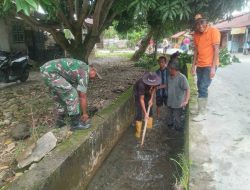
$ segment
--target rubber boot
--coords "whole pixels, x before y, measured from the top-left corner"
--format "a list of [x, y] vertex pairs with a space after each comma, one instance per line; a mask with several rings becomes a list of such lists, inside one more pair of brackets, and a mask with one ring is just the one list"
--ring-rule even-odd
[[[196, 106], [188, 111], [191, 113], [189, 114], [194, 115], [198, 115], [199, 113], [199, 106], [197, 105], [198, 106]], [[197, 99], [197, 104], [198, 104], [198, 100]]]
[[141, 136], [142, 125], [142, 121], [136, 121], [135, 126], [136, 130], [135, 135], [137, 138], [140, 138]]
[[67, 115], [63, 113], [59, 113], [57, 116], [56, 121], [56, 127], [60, 128], [64, 126], [65, 125], [66, 125], [64, 121], [64, 120], [66, 116]]
[[88, 121], [84, 122], [82, 120], [81, 122], [80, 115], [72, 115], [71, 117], [70, 115], [71, 129], [69, 130], [73, 131], [76, 130], [80, 130], [87, 129], [91, 127], [90, 122]]
[[198, 98], [198, 115], [192, 119], [193, 121], [198, 122], [205, 120], [206, 120], [206, 110], [207, 102], [207, 98]]
[[152, 128], [153, 126], [153, 118], [151, 117], [149, 117], [147, 124], [147, 128]]

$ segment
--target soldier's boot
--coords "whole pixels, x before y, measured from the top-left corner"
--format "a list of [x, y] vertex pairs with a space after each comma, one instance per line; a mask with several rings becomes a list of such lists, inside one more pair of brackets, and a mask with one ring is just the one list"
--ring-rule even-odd
[[141, 137], [142, 123], [142, 121], [136, 121], [135, 126], [136, 131], [135, 134], [136, 137], [139, 138]]
[[153, 126], [153, 119], [154, 118], [150, 117], [149, 116], [147, 124], [147, 128], [152, 128]]
[[85, 122], [81, 121], [80, 116], [81, 115], [72, 115], [71, 117], [70, 115], [71, 129], [70, 129], [71, 131], [78, 130], [82, 130], [90, 128], [91, 126], [90, 122], [88, 121]]
[[64, 120], [66, 116], [66, 114], [64, 113], [58, 113], [56, 120], [55, 124], [56, 122], [56, 127], [60, 128], [66, 125], [64, 121]]

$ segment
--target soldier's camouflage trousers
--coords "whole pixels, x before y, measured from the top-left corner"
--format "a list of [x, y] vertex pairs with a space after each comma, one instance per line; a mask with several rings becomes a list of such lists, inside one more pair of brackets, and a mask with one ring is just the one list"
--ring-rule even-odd
[[70, 115], [75, 115], [80, 114], [80, 107], [78, 94], [76, 89], [66, 80], [61, 76], [55, 73], [42, 72], [43, 80], [44, 78], [45, 83], [49, 88], [50, 93], [56, 103], [58, 114], [63, 114], [67, 112]]

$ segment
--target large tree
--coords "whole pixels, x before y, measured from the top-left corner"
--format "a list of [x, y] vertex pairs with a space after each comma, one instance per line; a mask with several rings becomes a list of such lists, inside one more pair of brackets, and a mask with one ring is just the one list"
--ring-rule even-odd
[[[132, 12], [128, 9], [128, 14], [135, 13], [134, 18], [137, 19], [140, 17], [141, 24], [149, 26], [148, 27], [148, 32], [142, 39], [142, 43], [140, 49], [136, 51], [132, 58], [134, 60], [138, 60], [145, 51], [148, 45], [149, 40], [153, 37], [156, 42], [168, 33], [175, 32], [182, 29], [192, 28], [193, 20], [196, 13], [201, 13], [210, 21], [215, 21], [219, 19], [226, 18], [230, 17], [234, 10], [241, 10], [242, 6], [246, 4], [247, 0], [183, 0], [135, 0], [130, 6], [136, 10]], [[130, 26], [133, 21], [129, 20]], [[141, 19], [142, 16], [145, 20]]]
[[[0, 0], [0, 11], [1, 16], [17, 16], [23, 19], [24, 22], [36, 29], [40, 29], [49, 32], [57, 43], [73, 57], [87, 62], [90, 54], [95, 45], [99, 40], [100, 34], [111, 24], [115, 16], [124, 10], [131, 1], [131, 0], [122, 1], [124, 0]], [[68, 39], [64, 32], [66, 28], [68, 33], [72, 33], [74, 39]], [[38, 12], [39, 9], [43, 11]], [[91, 24], [92, 20], [94, 24]]]
[[[248, 0], [0, 0], [0, 16], [18, 16], [22, 18], [24, 22], [36, 29], [40, 29], [49, 32], [57, 43], [73, 57], [87, 62], [90, 54], [96, 42], [98, 42], [100, 35], [107, 27], [111, 25], [114, 18], [119, 18], [124, 24], [124, 20], [129, 21], [131, 26], [134, 23], [139, 24], [134, 21], [140, 18], [144, 18], [143, 24], [148, 26], [148, 33], [142, 41], [143, 46], [135, 54], [134, 59], [138, 59], [146, 49], [149, 39], [153, 36], [157, 39], [160, 30], [165, 31], [164, 29], [173, 30], [177, 28], [184, 27], [193, 20], [194, 15], [199, 12], [206, 14], [209, 20], [213, 20], [227, 16], [235, 9], [239, 9]], [[63, 30], [65, 29], [74, 35], [74, 39], [68, 39]], [[42, 14], [37, 12], [39, 6], [45, 12]], [[93, 18], [93, 24], [87, 22]], [[119, 15], [123, 15], [123, 20], [122, 17]]]

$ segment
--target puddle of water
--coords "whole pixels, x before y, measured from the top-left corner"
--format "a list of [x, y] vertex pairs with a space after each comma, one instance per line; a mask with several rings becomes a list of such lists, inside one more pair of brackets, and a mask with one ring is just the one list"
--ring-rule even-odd
[[90, 190], [143, 190], [171, 190], [175, 181], [176, 168], [173, 162], [168, 159], [175, 158], [177, 154], [182, 152], [183, 148], [183, 135], [173, 130], [167, 128], [164, 121], [162, 119], [157, 127], [147, 131], [144, 147], [140, 148], [140, 143], [134, 136], [134, 129], [129, 128], [98, 171], [92, 180], [87, 189]]

